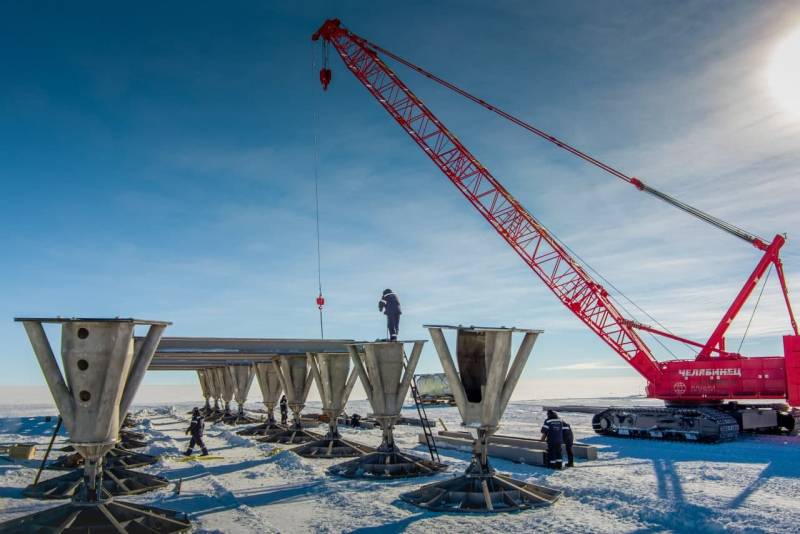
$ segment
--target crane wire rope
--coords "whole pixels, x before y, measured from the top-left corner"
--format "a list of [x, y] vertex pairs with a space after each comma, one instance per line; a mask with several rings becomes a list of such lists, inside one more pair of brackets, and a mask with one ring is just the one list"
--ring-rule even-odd
[[771, 274], [773, 267], [772, 263], [770, 266], [766, 276], [765, 276], [763, 281], [762, 286], [748, 322], [741, 340], [737, 349], [737, 353], [740, 353], [744, 342], [747, 336], [754, 317], [758, 307], [766, 286], [768, 280]]
[[422, 68], [408, 60], [360, 37], [352, 36], [356, 39], [362, 41], [365, 45], [378, 51], [448, 89], [492, 112], [601, 169], [668, 203], [698, 218], [756, 246], [765, 242], [762, 238], [728, 222], [716, 217], [649, 186], [637, 178], [626, 174], [578, 149], [543, 130], [495, 106], [457, 86]]
[[[322, 288], [321, 265], [320, 211], [319, 204], [319, 174], [318, 170], [319, 164], [319, 99], [317, 95], [317, 91], [312, 90], [313, 126], [312, 125], [313, 139], [313, 163], [315, 214], [316, 240], [318, 295], [316, 302], [319, 312], [319, 317], [320, 337], [324, 340], [323, 308], [324, 304], [324, 300]], [[314, 44], [312, 41], [311, 54], [312, 79], [317, 70]]]

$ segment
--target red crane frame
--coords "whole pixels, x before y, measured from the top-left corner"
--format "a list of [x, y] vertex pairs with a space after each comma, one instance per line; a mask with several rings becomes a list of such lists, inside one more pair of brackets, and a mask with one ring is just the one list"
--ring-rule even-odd
[[[765, 252], [762, 259], [707, 342], [700, 344], [629, 320], [616, 308], [605, 289], [586, 272], [545, 228], [495, 178], [378, 56], [378, 47], [342, 27], [339, 19], [329, 19], [312, 36], [313, 40], [323, 39], [334, 47], [346, 66], [464, 196], [567, 308], [640, 373], [648, 382], [647, 392], [649, 396], [675, 402], [719, 401], [725, 399], [760, 398], [789, 398], [791, 404], [800, 404], [800, 341], [778, 253], [786, 239], [778, 234], [769, 245], [756, 238], [750, 242]], [[725, 351], [724, 334], [770, 265], [776, 266], [795, 336], [785, 336], [785, 356], [747, 358]], [[658, 361], [635, 329], [640, 329], [702, 347], [697, 360]], [[596, 161], [553, 137], [548, 135], [550, 141], [586, 159]], [[324, 89], [331, 82], [331, 73], [326, 64], [319, 74]], [[645, 187], [639, 179], [627, 179], [639, 189]]]

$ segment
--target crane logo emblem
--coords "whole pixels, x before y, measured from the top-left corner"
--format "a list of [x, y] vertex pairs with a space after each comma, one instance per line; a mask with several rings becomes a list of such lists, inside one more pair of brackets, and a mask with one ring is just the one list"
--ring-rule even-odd
[[684, 382], [675, 382], [673, 386], [674, 392], [678, 395], [683, 395], [686, 391], [686, 386]]
[[698, 369], [680, 369], [679, 373], [683, 378], [696, 377], [714, 377], [718, 378], [724, 376], [728, 376], [741, 377], [741, 368], [700, 368]]

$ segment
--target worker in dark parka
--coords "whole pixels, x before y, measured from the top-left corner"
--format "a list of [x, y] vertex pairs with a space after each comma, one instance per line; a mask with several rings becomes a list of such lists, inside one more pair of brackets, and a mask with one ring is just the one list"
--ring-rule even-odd
[[541, 441], [547, 441], [547, 449], [546, 466], [552, 469], [562, 469], [563, 465], [562, 446], [564, 442], [563, 422], [554, 410], [548, 410], [546, 419], [541, 429], [542, 436]]
[[574, 435], [571, 427], [568, 422], [562, 420], [564, 447], [565, 445], [567, 456], [567, 467], [574, 467], [574, 456], [573, 451]]
[[204, 419], [198, 407], [194, 407], [192, 413], [192, 417], [190, 425], [185, 434], [191, 434], [191, 437], [187, 451], [183, 454], [186, 456], [191, 456], [194, 446], [199, 446], [202, 452], [202, 456], [208, 456], [208, 451], [203, 441], [204, 425]]
[[281, 400], [280, 398], [279, 404], [281, 416], [281, 424], [285, 426], [287, 424], [288, 416], [288, 408], [286, 396], [282, 394]]
[[396, 294], [390, 289], [385, 289], [383, 292], [382, 297], [378, 304], [378, 309], [386, 315], [387, 319], [387, 326], [390, 341], [396, 341], [398, 337], [400, 316], [402, 313], [399, 300]]

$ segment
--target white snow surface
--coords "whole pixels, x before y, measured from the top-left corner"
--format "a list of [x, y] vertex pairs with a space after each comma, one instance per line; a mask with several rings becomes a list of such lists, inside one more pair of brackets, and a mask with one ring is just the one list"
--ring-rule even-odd
[[[341, 460], [311, 460], [294, 455], [287, 446], [273, 446], [235, 435], [236, 429], [222, 424], [207, 424], [206, 439], [211, 452], [225, 457], [221, 460], [180, 462], [176, 460], [187, 444], [188, 411], [193, 405], [143, 406], [136, 409], [143, 422], [136, 430], [148, 434], [151, 444], [141, 452], [162, 455], [161, 462], [141, 470], [182, 482], [180, 494], [169, 488], [123, 500], [146, 503], [189, 513], [195, 533], [306, 532], [339, 533], [458, 532], [607, 532], [612, 533], [713, 532], [800, 532], [800, 437], [746, 436], [735, 442], [713, 445], [604, 438], [591, 431], [591, 415], [565, 412], [560, 415], [572, 424], [578, 440], [600, 448], [598, 461], [579, 461], [575, 468], [557, 472], [496, 459], [494, 467], [521, 480], [541, 483], [564, 491], [564, 496], [553, 507], [508, 514], [482, 515], [440, 514], [422, 510], [400, 500], [398, 495], [427, 483], [459, 475], [468, 464], [469, 454], [440, 448], [440, 453], [450, 469], [436, 476], [387, 482], [350, 480], [326, 475], [326, 468]], [[16, 463], [0, 458], [0, 522], [58, 505], [58, 501], [39, 501], [23, 498], [20, 491], [33, 480], [43, 453], [40, 449], [36, 460]], [[53, 407], [0, 406], [0, 443], [48, 443], [55, 420]], [[544, 418], [542, 405], [645, 403], [641, 398], [511, 402], [501, 424], [501, 434], [537, 437]], [[398, 425], [395, 431], [400, 446], [426, 456], [427, 449], [416, 442], [420, 427]], [[449, 429], [459, 429], [460, 418], [455, 407], [428, 408], [428, 418], [444, 421]], [[376, 446], [380, 441], [380, 430], [340, 429], [346, 438]], [[369, 413], [365, 400], [350, 402], [348, 412]], [[416, 417], [414, 405], [406, 407], [403, 415]], [[306, 412], [319, 412], [319, 403], [309, 403]], [[66, 439], [62, 432], [54, 448], [62, 447]], [[57, 476], [60, 472], [44, 470], [43, 478]]]

